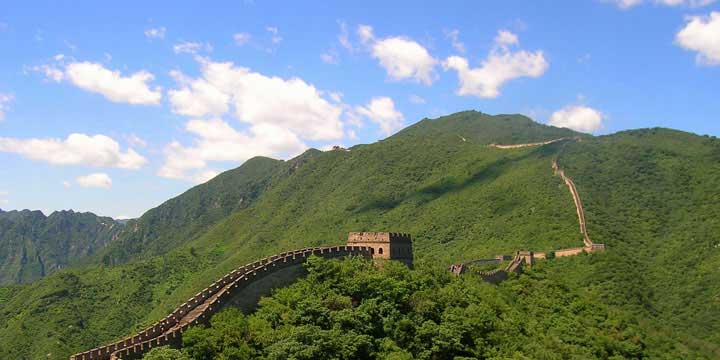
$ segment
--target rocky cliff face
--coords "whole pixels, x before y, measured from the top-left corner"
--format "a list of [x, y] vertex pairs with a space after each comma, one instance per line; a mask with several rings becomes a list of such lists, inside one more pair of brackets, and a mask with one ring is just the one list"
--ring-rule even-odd
[[123, 225], [108, 217], [101, 217], [91, 213], [79, 213], [72, 211], [58, 211], [46, 216], [40, 211], [0, 211], [0, 285], [31, 282], [72, 264], [77, 260], [105, 247], [121, 229]]

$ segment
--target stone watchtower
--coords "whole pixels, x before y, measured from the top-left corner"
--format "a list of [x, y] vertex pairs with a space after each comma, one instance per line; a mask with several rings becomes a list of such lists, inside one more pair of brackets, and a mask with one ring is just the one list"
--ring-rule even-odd
[[360, 246], [366, 246], [371, 248], [372, 256], [373, 259], [381, 259], [396, 260], [402, 262], [408, 266], [412, 267], [413, 263], [412, 240], [410, 234], [382, 232], [349, 232], [347, 245]]

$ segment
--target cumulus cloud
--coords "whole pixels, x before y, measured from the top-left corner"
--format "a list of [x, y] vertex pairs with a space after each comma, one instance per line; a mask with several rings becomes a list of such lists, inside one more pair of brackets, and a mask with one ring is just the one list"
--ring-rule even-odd
[[166, 31], [166, 27], [160, 27], [158, 28], [154, 28], [146, 29], [144, 32], [145, 36], [150, 39], [164, 39]]
[[9, 103], [14, 100], [14, 96], [12, 94], [0, 93], [0, 121], [4, 120], [6, 111], [7, 111]]
[[676, 43], [683, 48], [697, 52], [696, 61], [701, 64], [714, 65], [720, 64], [720, 12], [713, 11], [707, 16], [692, 16], [687, 18], [687, 24], [676, 35]]
[[[66, 64], [34, 66], [32, 70], [41, 72], [50, 80], [58, 82], [65, 80], [84, 90], [103, 95], [107, 99], [114, 102], [138, 105], [152, 105], [159, 104], [162, 96], [160, 87], [150, 88], [149, 83], [155, 78], [151, 73], [144, 71], [139, 71], [124, 77], [119, 71], [106, 68], [101, 63], [87, 62], [71, 62]], [[55, 58], [61, 61], [65, 58], [58, 54]]]
[[109, 70], [99, 63], [83, 62], [68, 64], [65, 70], [65, 77], [75, 85], [88, 91], [101, 94], [109, 100], [115, 102], [122, 102], [132, 104], [159, 104], [162, 96], [160, 88], [150, 89], [147, 83], [155, 79], [151, 73], [144, 71], [140, 71], [133, 74], [128, 77], [123, 77], [119, 71]]
[[238, 46], [242, 46], [249, 42], [251, 38], [251, 34], [246, 32], [240, 32], [242, 33], [237, 33], [233, 35], [233, 38], [235, 42]]
[[500, 30], [496, 36], [494, 41], [497, 46], [504, 47], [508, 47], [514, 45], [519, 45], [519, 40], [516, 34], [506, 30]]
[[372, 56], [378, 60], [380, 64], [386, 71], [389, 77], [394, 80], [400, 80], [411, 79], [419, 83], [430, 85], [437, 78], [434, 69], [438, 61], [430, 55], [426, 48], [414, 41], [406, 37], [400, 36], [377, 39], [374, 36], [372, 27], [365, 25], [358, 26], [358, 33], [363, 43], [369, 45]]
[[582, 132], [590, 133], [601, 129], [603, 126], [602, 120], [606, 117], [598, 110], [580, 105], [570, 105], [556, 111], [552, 114], [548, 124], [553, 126], [567, 128]]
[[255, 126], [271, 125], [288, 129], [303, 139], [314, 140], [332, 140], [341, 138], [343, 133], [343, 124], [340, 119], [343, 107], [325, 100], [323, 92], [299, 78], [284, 79], [279, 77], [273, 77], [254, 72], [247, 68], [235, 66], [232, 62], [214, 62], [201, 58], [201, 76], [193, 80], [176, 72], [173, 76], [180, 81], [181, 88], [169, 91], [170, 101], [175, 112], [186, 116], [201, 117], [207, 115], [220, 115], [229, 111], [232, 105], [234, 114], [239, 121]]
[[225, 161], [242, 162], [257, 155], [286, 157], [298, 154], [307, 147], [295, 134], [286, 128], [270, 124], [259, 124], [251, 126], [248, 131], [239, 131], [220, 119], [192, 120], [186, 124], [186, 130], [197, 137], [191, 146], [184, 146], [176, 140], [167, 145], [164, 151], [166, 159], [158, 174], [163, 177], [186, 180], [198, 183], [204, 182], [217, 175], [216, 171], [205, 169], [210, 161]]
[[231, 99], [231, 94], [227, 94], [204, 78], [192, 79], [187, 77], [178, 71], [171, 71], [170, 75], [182, 86], [178, 89], [168, 90], [168, 96], [174, 112], [183, 115], [196, 117], [200, 117], [206, 115], [219, 115], [227, 112], [229, 108], [229, 103]]
[[[706, 6], [716, 1], [717, 0], [655, 0], [650, 2], [658, 5], [675, 7], [677, 6], [700, 7]], [[644, 0], [610, 0], [613, 2], [621, 9], [629, 9], [647, 2]]]
[[518, 78], [525, 77], [537, 78], [544, 74], [549, 65], [544, 56], [542, 51], [529, 52], [524, 50], [512, 51], [511, 47], [519, 44], [517, 35], [505, 30], [500, 30], [494, 41], [494, 46], [487, 58], [476, 68], [471, 68], [466, 58], [458, 56], [450, 56], [443, 63], [443, 68], [447, 70], [452, 69], [458, 72], [460, 86], [456, 93], [461, 96], [474, 96], [482, 98], [494, 98], [500, 95], [500, 89], [505, 82]]
[[112, 181], [109, 175], [105, 173], [94, 173], [84, 176], [77, 177], [76, 181], [79, 186], [89, 188], [110, 188], [112, 185]]
[[52, 138], [42, 139], [21, 139], [6, 137], [0, 137], [0, 152], [15, 153], [30, 159], [44, 161], [54, 165], [84, 165], [96, 167], [110, 167], [126, 169], [138, 169], [147, 164], [147, 160], [130, 148], [123, 152], [117, 142], [111, 138], [104, 135], [97, 135], [91, 136], [78, 133], [72, 133], [64, 140]]
[[365, 106], [360, 106], [356, 107], [356, 112], [361, 115], [366, 117], [371, 121], [378, 124], [385, 135], [390, 135], [399, 129], [403, 126], [404, 117], [402, 113], [396, 109], [393, 100], [388, 97], [375, 97]]

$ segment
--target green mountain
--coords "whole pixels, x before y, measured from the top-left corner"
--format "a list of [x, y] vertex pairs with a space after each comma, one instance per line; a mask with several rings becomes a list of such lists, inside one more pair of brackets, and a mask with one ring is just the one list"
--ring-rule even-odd
[[239, 168], [225, 172], [204, 184], [195, 187], [175, 198], [169, 200], [159, 206], [148, 211], [138, 219], [129, 220], [116, 241], [95, 258], [87, 259], [86, 262], [101, 262], [107, 265], [119, 264], [139, 256], [150, 256], [162, 254], [194, 238], [216, 222], [234, 211], [249, 207], [273, 181], [285, 163], [281, 161], [263, 157], [257, 157], [247, 161]]
[[110, 218], [97, 216], [91, 213], [78, 213], [71, 211], [58, 211], [46, 216], [41, 212], [25, 210], [7, 212], [0, 210], [0, 285], [31, 282], [74, 264], [81, 258], [91, 255], [104, 248], [121, 231], [122, 225]]
[[[715, 319], [720, 318], [718, 233], [720, 140], [664, 129], [630, 131], [602, 137], [592, 137], [535, 123], [522, 115], [490, 115], [469, 111], [418, 123], [383, 141], [325, 153], [312, 150], [288, 162], [257, 158], [179, 196], [127, 224], [118, 240], [87, 261], [86, 266], [63, 270], [30, 285], [0, 289], [0, 357], [24, 359], [64, 357], [126, 335], [158, 319], [230, 269], [274, 253], [307, 246], [343, 244], [348, 231], [393, 231], [413, 233], [416, 260], [431, 267], [525, 249], [546, 250], [582, 245], [571, 195], [560, 178], [554, 175], [550, 164], [555, 157], [576, 184], [585, 204], [589, 235], [595, 242], [609, 244], [606, 253], [545, 261], [519, 278], [501, 284], [503, 296], [537, 296], [549, 302], [561, 296], [582, 299], [581, 304], [599, 304], [606, 325], [628, 330], [650, 345], [665, 344], [661, 353], [671, 357], [717, 357], [720, 329]], [[488, 144], [525, 143], [575, 137], [579, 140], [508, 150], [490, 148]], [[538, 303], [518, 308], [527, 316], [543, 316]], [[535, 328], [552, 334], [563, 321]], [[549, 281], [554, 284], [551, 292], [543, 292]], [[536, 290], [523, 292], [524, 285]], [[512, 300], [500, 308], [517, 304]]]

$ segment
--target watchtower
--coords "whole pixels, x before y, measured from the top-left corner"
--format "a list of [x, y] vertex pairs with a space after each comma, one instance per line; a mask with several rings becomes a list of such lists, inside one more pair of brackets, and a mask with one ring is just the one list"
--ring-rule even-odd
[[347, 245], [358, 246], [362, 246], [371, 247], [372, 259], [384, 259], [400, 261], [410, 267], [414, 266], [413, 265], [412, 239], [410, 234], [383, 232], [349, 232]]

